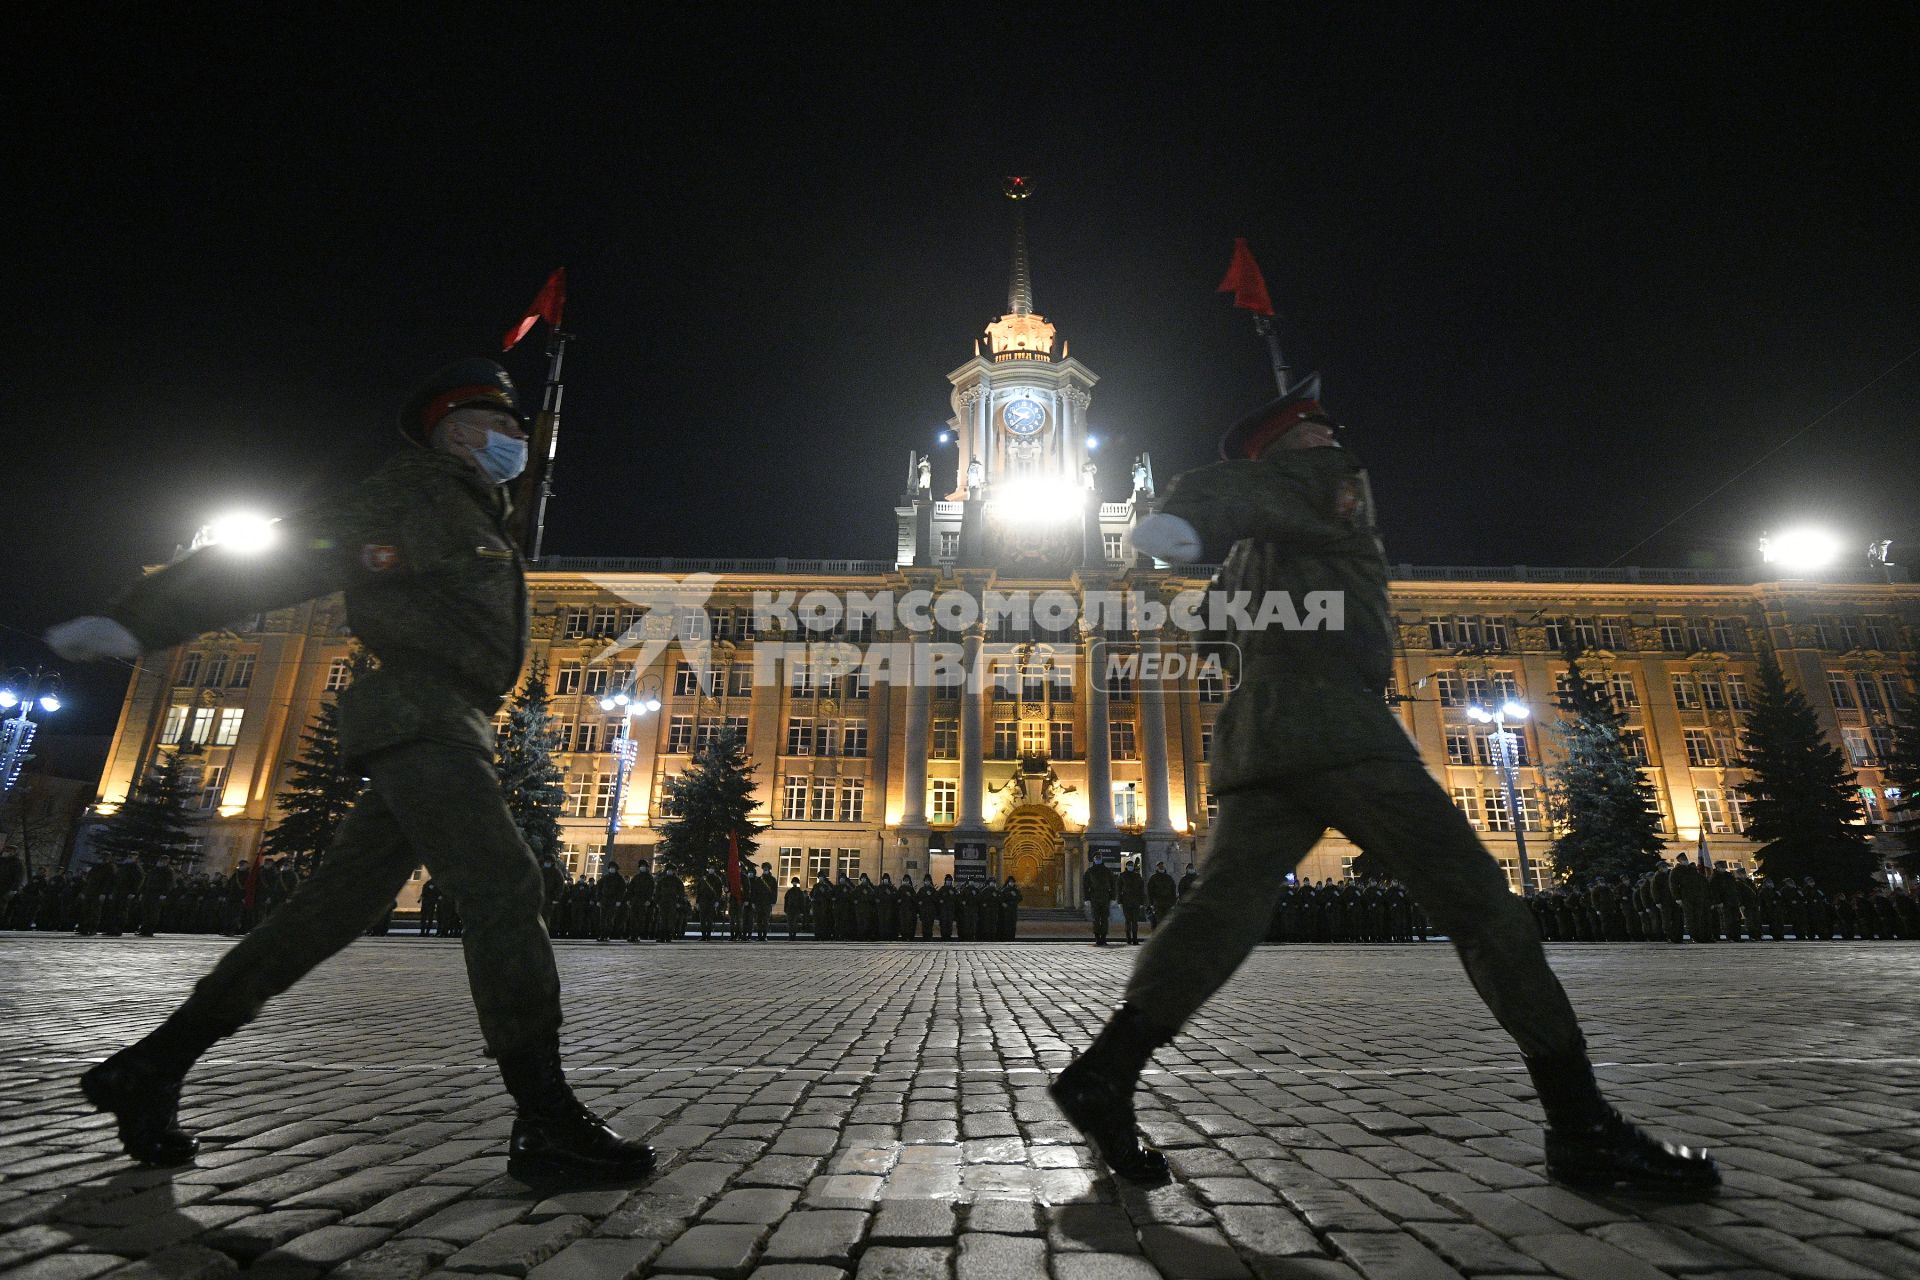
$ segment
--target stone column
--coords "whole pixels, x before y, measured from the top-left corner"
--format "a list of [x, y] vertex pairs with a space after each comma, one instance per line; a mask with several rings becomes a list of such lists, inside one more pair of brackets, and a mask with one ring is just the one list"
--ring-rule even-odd
[[966, 636], [963, 648], [965, 676], [960, 705], [960, 724], [961, 780], [956, 823], [957, 833], [971, 833], [983, 830], [984, 776], [982, 730], [983, 699], [981, 685], [984, 672], [980, 670], [982, 640], [977, 628]]
[[926, 830], [927, 824], [925, 809], [928, 781], [930, 690], [924, 665], [928, 660], [925, 637], [916, 633], [911, 642], [911, 669], [906, 697], [907, 703], [904, 741], [903, 778], [904, 793], [900, 823], [902, 829]]
[[1162, 656], [1160, 640], [1143, 636], [1140, 645], [1142, 678], [1138, 682], [1137, 696], [1140, 700], [1146, 783], [1147, 820], [1146, 833], [1150, 851], [1158, 851], [1175, 837], [1171, 823], [1168, 739], [1163, 690], [1159, 675]]
[[1106, 649], [1097, 632], [1087, 631], [1088, 660], [1086, 666], [1088, 722], [1087, 766], [1088, 818], [1085, 835], [1089, 851], [1096, 847], [1116, 849], [1119, 833], [1114, 821], [1112, 803], [1110, 714], [1102, 658]]

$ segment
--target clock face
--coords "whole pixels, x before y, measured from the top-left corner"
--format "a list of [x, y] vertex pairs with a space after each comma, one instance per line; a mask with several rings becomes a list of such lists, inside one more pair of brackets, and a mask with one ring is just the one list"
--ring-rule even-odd
[[1007, 404], [1003, 415], [1007, 428], [1016, 435], [1027, 436], [1039, 431], [1046, 421], [1046, 412], [1042, 405], [1031, 399], [1022, 397]]

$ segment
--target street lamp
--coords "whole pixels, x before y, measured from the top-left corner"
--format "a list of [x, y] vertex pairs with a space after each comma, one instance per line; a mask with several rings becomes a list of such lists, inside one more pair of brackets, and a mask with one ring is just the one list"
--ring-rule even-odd
[[1519, 804], [1515, 773], [1513, 748], [1517, 735], [1505, 728], [1508, 720], [1519, 722], [1527, 719], [1530, 713], [1525, 704], [1510, 698], [1492, 710], [1475, 704], [1467, 709], [1469, 717], [1478, 723], [1492, 723], [1496, 729], [1490, 737], [1494, 750], [1495, 762], [1501, 773], [1507, 805], [1515, 836], [1521, 891], [1524, 895], [1534, 883], [1525, 840], [1525, 815]]
[[0, 724], [0, 797], [10, 791], [29, 756], [29, 750], [37, 727], [29, 713], [36, 710], [46, 714], [57, 712], [63, 704], [60, 697], [61, 679], [57, 674], [36, 667], [30, 674], [23, 669], [8, 673], [4, 680], [0, 680], [0, 712], [11, 713]]
[[277, 540], [277, 520], [257, 513], [240, 511], [227, 513], [215, 518], [196, 532], [189, 549], [218, 545], [231, 551], [250, 554], [265, 550]]
[[1831, 566], [1840, 557], [1841, 543], [1836, 536], [1825, 530], [1805, 526], [1788, 529], [1778, 534], [1763, 534], [1759, 544], [1763, 562], [1777, 565], [1789, 573], [1808, 573]]
[[660, 686], [657, 678], [647, 677], [636, 687], [628, 686], [600, 699], [601, 710], [620, 714], [620, 730], [609, 748], [615, 759], [614, 788], [608, 815], [607, 840], [602, 865], [612, 858], [621, 815], [626, 779], [637, 756], [637, 745], [630, 732], [633, 718], [656, 712], [661, 709]]

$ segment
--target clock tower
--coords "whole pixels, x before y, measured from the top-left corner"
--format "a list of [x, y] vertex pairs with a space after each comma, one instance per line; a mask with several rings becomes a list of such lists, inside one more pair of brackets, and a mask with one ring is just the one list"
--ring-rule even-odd
[[1033, 185], [1027, 177], [1008, 177], [1003, 189], [1014, 210], [1013, 249], [1006, 311], [975, 340], [973, 358], [950, 373], [952, 415], [947, 424], [958, 449], [953, 488], [936, 502], [929, 478], [922, 481], [912, 506], [900, 507], [900, 562], [1062, 573], [1112, 559], [1105, 524], [1124, 534], [1131, 504], [1101, 504], [1096, 491], [1097, 469], [1088, 428], [1088, 412], [1097, 375], [1069, 355], [1067, 343], [1034, 307], [1024, 214]]

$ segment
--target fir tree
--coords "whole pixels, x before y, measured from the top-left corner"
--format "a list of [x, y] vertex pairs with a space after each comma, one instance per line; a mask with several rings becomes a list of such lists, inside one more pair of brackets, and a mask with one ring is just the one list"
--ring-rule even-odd
[[1920, 701], [1913, 690], [1920, 690], [1920, 659], [1916, 659], [1907, 671], [1909, 690], [1893, 710], [1892, 725], [1894, 735], [1892, 751], [1884, 763], [1887, 783], [1900, 789], [1900, 805], [1889, 805], [1889, 820], [1902, 826], [1903, 864], [1910, 866], [1920, 859], [1920, 729]]
[[1811, 876], [1828, 893], [1869, 889], [1877, 860], [1859, 824], [1862, 813], [1855, 778], [1842, 753], [1823, 736], [1816, 715], [1804, 695], [1788, 685], [1775, 658], [1763, 655], [1746, 728], [1746, 752], [1740, 763], [1752, 776], [1737, 788], [1746, 802], [1747, 836], [1763, 844], [1756, 857], [1762, 873], [1771, 878]]
[[198, 856], [191, 832], [196, 820], [190, 806], [192, 788], [177, 752], [157, 757], [144, 780], [133, 789], [115, 813], [108, 817], [94, 847], [99, 858], [110, 862], [130, 854], [148, 865], [163, 861], [186, 864]]
[[1550, 851], [1556, 874], [1578, 887], [1602, 876], [1633, 878], [1661, 866], [1663, 841], [1653, 787], [1628, 752], [1625, 735], [1625, 718], [1604, 686], [1579, 670], [1580, 650], [1577, 645], [1567, 650], [1568, 680], [1558, 702], [1566, 715], [1550, 727], [1559, 756], [1548, 768], [1547, 807], [1558, 834]]
[[372, 669], [371, 655], [357, 646], [349, 658], [347, 685], [324, 700], [312, 725], [303, 736], [302, 754], [290, 764], [288, 783], [276, 801], [282, 817], [262, 839], [263, 856], [293, 856], [296, 866], [316, 869], [364, 785], [364, 778], [346, 769], [341, 756], [338, 723], [338, 694]]
[[724, 730], [697, 752], [690, 767], [681, 775], [668, 779], [666, 809], [672, 816], [662, 824], [657, 863], [664, 869], [687, 876], [713, 870], [724, 876], [727, 863], [729, 832], [738, 832], [743, 876], [758, 846], [753, 837], [766, 827], [751, 821], [751, 812], [761, 805], [752, 798], [754, 769], [740, 735]]
[[536, 658], [523, 685], [511, 703], [507, 725], [499, 739], [495, 765], [510, 814], [537, 859], [558, 855], [560, 844], [559, 820], [566, 801], [564, 768], [556, 759], [562, 745], [557, 724], [551, 712], [545, 665]]

